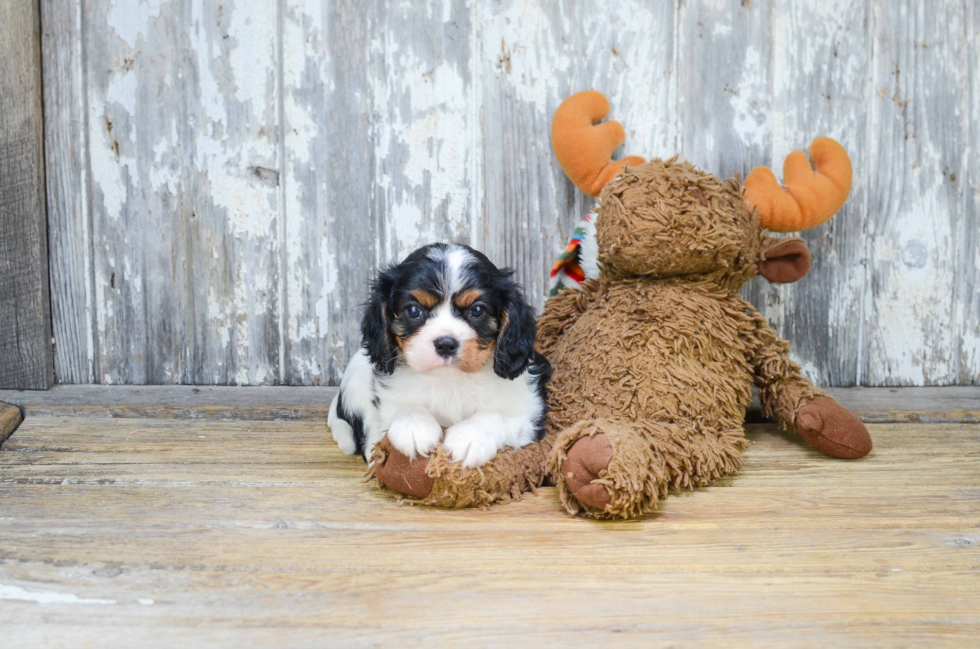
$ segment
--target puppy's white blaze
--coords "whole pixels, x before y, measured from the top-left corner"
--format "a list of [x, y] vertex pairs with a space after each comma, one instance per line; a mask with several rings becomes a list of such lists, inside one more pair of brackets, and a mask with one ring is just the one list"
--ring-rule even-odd
[[443, 263], [445, 275], [443, 279], [443, 287], [445, 295], [450, 298], [462, 289], [464, 280], [463, 271], [473, 262], [473, 258], [469, 251], [459, 245], [450, 245], [444, 248], [435, 248], [428, 253], [429, 258]]
[[441, 367], [452, 366], [457, 359], [445, 359], [436, 352], [434, 342], [439, 338], [448, 336], [457, 340], [462, 347], [464, 342], [476, 338], [477, 334], [469, 324], [454, 315], [450, 303], [443, 302], [436, 309], [434, 313], [416, 333], [406, 343], [404, 351], [406, 362], [414, 371], [422, 373]]
[[463, 270], [472, 263], [472, 258], [469, 252], [463, 248], [455, 247], [449, 252], [446, 259], [447, 273], [447, 279], [446, 296], [453, 296], [461, 290], [463, 286]]

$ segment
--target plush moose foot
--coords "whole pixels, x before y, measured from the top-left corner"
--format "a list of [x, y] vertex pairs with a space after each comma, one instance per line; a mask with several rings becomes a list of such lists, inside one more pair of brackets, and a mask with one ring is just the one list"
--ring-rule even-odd
[[508, 502], [519, 499], [524, 492], [531, 491], [545, 482], [547, 458], [556, 438], [552, 432], [542, 440], [525, 446], [520, 449], [506, 448], [497, 453], [488, 463], [478, 468], [467, 468], [454, 461], [445, 446], [440, 445], [434, 448], [428, 457], [420, 457], [411, 462], [392, 445], [386, 436], [378, 444], [373, 454], [374, 463], [369, 472], [387, 489], [404, 495], [422, 504], [435, 506], [458, 508]]
[[570, 513], [583, 513], [596, 518], [627, 518], [642, 515], [655, 509], [658, 501], [666, 497], [670, 489], [682, 489], [703, 486], [724, 475], [737, 471], [741, 466], [740, 450], [746, 445], [741, 427], [729, 429], [698, 425], [688, 421], [665, 422], [644, 420], [634, 422], [621, 417], [578, 422], [560, 433], [549, 461], [549, 469], [557, 482], [562, 503]]
[[562, 466], [564, 479], [571, 493], [578, 502], [591, 509], [603, 511], [611, 500], [609, 491], [601, 479], [604, 475], [614, 454], [612, 447], [606, 436], [600, 432], [591, 436], [579, 438], [567, 451], [567, 457]]
[[856, 416], [832, 399], [825, 397], [819, 397], [807, 403], [799, 409], [796, 419], [796, 429], [803, 439], [817, 450], [834, 457], [846, 459], [856, 459], [866, 456], [872, 449], [872, 440], [866, 427]]
[[374, 473], [382, 484], [392, 490], [413, 498], [424, 498], [431, 493], [433, 480], [426, 474], [425, 470], [429, 463], [429, 457], [418, 457], [410, 461], [407, 456], [397, 449], [385, 435], [378, 444], [378, 448], [374, 451]]

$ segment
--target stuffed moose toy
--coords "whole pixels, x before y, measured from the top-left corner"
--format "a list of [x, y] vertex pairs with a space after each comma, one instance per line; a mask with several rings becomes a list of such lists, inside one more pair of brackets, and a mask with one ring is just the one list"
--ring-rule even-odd
[[763, 412], [825, 454], [853, 460], [871, 452], [871, 438], [862, 422], [802, 376], [788, 356], [788, 345], [738, 292], [755, 274], [775, 283], [795, 282], [809, 271], [810, 253], [800, 238], [772, 239], [765, 231], [793, 232], [818, 226], [840, 210], [850, 190], [852, 168], [845, 150], [831, 139], [819, 138], [810, 145], [810, 160], [799, 150], [785, 159], [783, 188], [768, 168], [755, 168], [741, 185], [737, 179], [722, 180], [678, 159], [644, 161], [636, 156], [609, 163], [611, 154], [624, 139], [624, 129], [616, 122], [599, 123], [610, 110], [605, 96], [590, 90], [568, 98], [556, 111], [551, 134], [556, 157], [571, 181], [598, 201], [552, 272], [554, 290], [538, 322], [537, 349], [551, 361], [554, 372], [549, 391], [550, 414], [545, 439], [519, 449], [506, 449], [480, 469], [464, 469], [439, 447], [428, 457], [410, 462], [384, 439], [376, 446], [372, 471], [383, 485], [423, 504], [458, 507], [510, 501], [546, 482], [556, 484], [566, 510], [598, 518], [629, 518], [649, 512], [672, 490], [701, 487], [742, 468], [741, 452], [747, 445], [742, 428], [753, 385], [758, 386]]

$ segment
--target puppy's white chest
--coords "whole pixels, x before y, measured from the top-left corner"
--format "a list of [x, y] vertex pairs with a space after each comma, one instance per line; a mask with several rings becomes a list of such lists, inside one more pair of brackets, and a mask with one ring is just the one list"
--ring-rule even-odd
[[424, 406], [443, 427], [452, 426], [470, 417], [480, 409], [499, 409], [496, 391], [491, 388], [492, 379], [487, 372], [470, 373], [452, 372], [434, 376], [417, 374], [413, 372], [397, 370], [386, 382], [386, 386], [379, 391], [382, 420], [390, 420], [404, 404], [416, 404]]

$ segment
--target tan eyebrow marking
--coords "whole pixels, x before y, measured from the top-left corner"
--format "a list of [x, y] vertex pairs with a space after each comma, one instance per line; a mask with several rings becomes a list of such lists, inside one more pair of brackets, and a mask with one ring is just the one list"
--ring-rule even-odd
[[483, 292], [477, 289], [470, 289], [458, 294], [455, 298], [455, 302], [458, 307], [463, 308], [467, 308], [483, 295]]
[[432, 308], [436, 306], [439, 301], [437, 297], [430, 292], [420, 289], [416, 289], [411, 292], [411, 295], [421, 304], [427, 308]]

